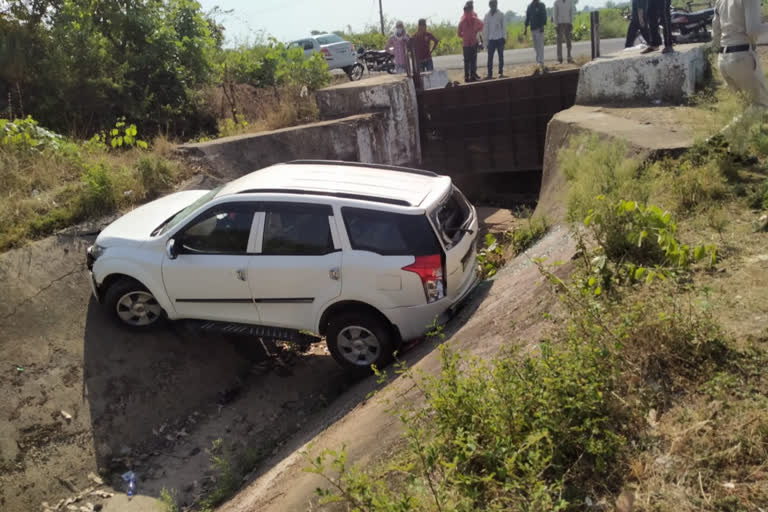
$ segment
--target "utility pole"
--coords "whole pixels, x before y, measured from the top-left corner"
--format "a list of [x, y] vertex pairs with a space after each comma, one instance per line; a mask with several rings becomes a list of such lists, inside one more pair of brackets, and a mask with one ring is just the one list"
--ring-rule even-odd
[[384, 14], [383, 13], [382, 0], [379, 0], [380, 16], [381, 31], [382, 35], [386, 35], [385, 32]]

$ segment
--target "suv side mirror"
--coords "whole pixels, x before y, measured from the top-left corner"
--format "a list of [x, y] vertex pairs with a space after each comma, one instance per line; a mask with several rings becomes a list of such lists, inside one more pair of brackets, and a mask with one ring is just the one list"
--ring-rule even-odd
[[178, 251], [175, 245], [175, 240], [173, 239], [169, 239], [166, 246], [166, 251], [167, 257], [171, 260], [175, 260], [178, 256]]

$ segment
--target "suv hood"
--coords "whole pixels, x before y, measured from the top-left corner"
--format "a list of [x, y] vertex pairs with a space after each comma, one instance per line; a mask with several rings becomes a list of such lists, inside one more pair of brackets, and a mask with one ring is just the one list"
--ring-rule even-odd
[[207, 192], [206, 190], [194, 190], [175, 193], [156, 200], [142, 206], [124, 215], [102, 230], [95, 243], [104, 247], [108, 247], [116, 245], [139, 244], [150, 239], [151, 232], [165, 221], [191, 204]]

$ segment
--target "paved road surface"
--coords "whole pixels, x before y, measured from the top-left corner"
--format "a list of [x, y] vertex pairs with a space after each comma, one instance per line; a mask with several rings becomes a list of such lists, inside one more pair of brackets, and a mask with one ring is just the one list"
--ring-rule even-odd
[[[535, 54], [533, 48], [506, 50], [504, 54], [505, 58], [505, 66], [514, 66], [535, 63]], [[463, 69], [463, 57], [460, 55], [449, 55], [434, 58], [435, 67], [439, 69], [450, 70]], [[617, 52], [623, 49], [625, 40], [621, 38], [615, 39], [607, 39], [601, 40], [601, 54], [606, 55]], [[573, 42], [572, 54], [574, 58], [591, 56], [591, 45], [589, 41]], [[478, 56], [478, 70], [483, 75], [487, 65], [487, 52], [483, 51]], [[553, 45], [545, 47], [545, 61], [551, 61], [556, 60], [556, 47]], [[565, 54], [565, 47], [563, 51]]]

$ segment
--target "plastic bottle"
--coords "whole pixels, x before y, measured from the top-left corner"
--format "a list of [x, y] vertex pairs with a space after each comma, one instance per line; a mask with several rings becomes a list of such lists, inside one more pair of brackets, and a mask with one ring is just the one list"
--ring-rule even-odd
[[136, 492], [136, 474], [132, 471], [128, 471], [122, 475], [122, 479], [126, 482], [126, 493], [128, 497], [133, 497]]

